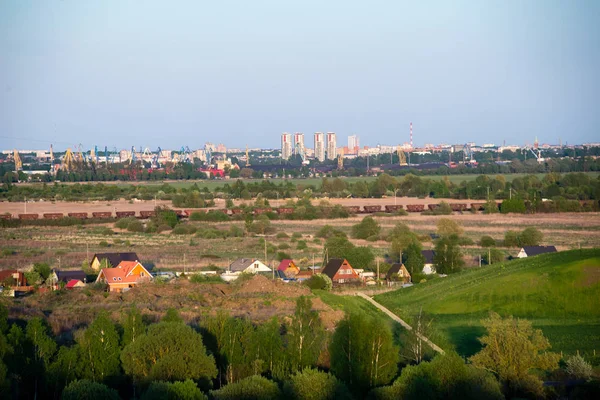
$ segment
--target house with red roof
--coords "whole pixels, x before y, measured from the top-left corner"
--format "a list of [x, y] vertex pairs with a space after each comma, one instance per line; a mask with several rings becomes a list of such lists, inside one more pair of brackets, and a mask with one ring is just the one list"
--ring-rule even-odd
[[103, 283], [107, 284], [110, 292], [122, 292], [130, 289], [141, 283], [152, 280], [152, 276], [148, 270], [138, 261], [121, 261], [115, 268], [105, 268], [101, 270], [96, 280], [96, 283]]
[[86, 286], [86, 285], [83, 281], [76, 279], [72, 279], [67, 282], [65, 286], [67, 290], [68, 289], [81, 288]]
[[280, 262], [280, 263], [277, 269], [277, 271], [281, 271], [286, 277], [291, 278], [296, 276], [300, 271], [299, 267], [295, 264], [293, 260], [289, 259], [285, 259]]

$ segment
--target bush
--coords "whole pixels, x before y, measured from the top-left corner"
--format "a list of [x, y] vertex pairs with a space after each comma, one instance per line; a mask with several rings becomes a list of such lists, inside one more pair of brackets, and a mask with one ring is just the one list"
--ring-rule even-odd
[[166, 231], [173, 229], [169, 226], [170, 225], [162, 224], [156, 228], [156, 232], [160, 233]]
[[172, 234], [179, 235], [193, 234], [196, 233], [197, 229], [195, 226], [188, 224], [179, 224], [172, 230]]
[[305, 281], [305, 283], [310, 289], [317, 290], [331, 290], [333, 286], [331, 278], [324, 274], [317, 274], [312, 276], [312, 277]]
[[282, 251], [279, 252], [278, 251], [276, 257], [278, 261], [281, 261], [285, 259], [289, 259], [293, 258], [289, 254]]
[[110, 246], [108, 242], [103, 240], [104, 241], [100, 241], [99, 244], [100, 247], [108, 247]]
[[164, 399], [171, 400], [203, 400], [207, 399], [207, 395], [203, 394], [194, 382], [194, 381], [188, 379], [187, 381], [169, 382], [160, 381], [151, 383], [147, 391], [141, 396], [141, 400], [160, 400]]
[[103, 384], [86, 380], [72, 381], [64, 390], [61, 398], [64, 400], [116, 400], [120, 399], [117, 392]]
[[277, 248], [281, 250], [289, 249], [290, 247], [290, 245], [286, 243], [283, 243], [279, 244]]
[[512, 199], [507, 199], [502, 202], [500, 208], [501, 213], [526, 213], [526, 208], [525, 204], [523, 200], [516, 197]]
[[277, 383], [261, 376], [256, 375], [241, 380], [237, 382], [228, 384], [220, 389], [211, 391], [211, 396], [216, 400], [274, 400], [279, 399], [281, 394]]
[[127, 218], [122, 218], [118, 220], [115, 224], [115, 228], [116, 227], [120, 229], [127, 229], [128, 225], [132, 222], [137, 220], [136, 219], [135, 217], [125, 217]]
[[202, 212], [195, 211], [190, 214], [189, 219], [191, 221], [202, 221], [205, 213], [203, 212]]
[[302, 238], [302, 234], [298, 232], [294, 232], [291, 237], [293, 239], [297, 239], [295, 240]]
[[483, 247], [495, 247], [496, 245], [496, 241], [492, 237], [485, 235], [487, 236], [482, 236], [480, 240], [480, 246]]
[[143, 223], [137, 220], [132, 220], [134, 221], [130, 221], [127, 226], [127, 230], [130, 232], [135, 232], [139, 233], [144, 231], [144, 228]]
[[304, 250], [308, 248], [306, 241], [300, 240], [297, 244], [297, 250]]
[[523, 230], [519, 236], [519, 246], [534, 246], [539, 245], [543, 238], [543, 233], [537, 229], [532, 227], [528, 227]]
[[593, 373], [593, 367], [583, 359], [580, 355], [576, 355], [569, 358], [566, 362], [566, 372], [571, 376], [576, 379], [586, 380], [586, 381], [590, 379]]
[[290, 238], [288, 234], [284, 232], [281, 232], [276, 235], [277, 240], [278, 239]]
[[497, 203], [493, 200], [490, 200], [486, 202], [484, 206], [484, 212], [485, 214], [489, 214], [498, 213], [498, 207]]
[[352, 396], [346, 386], [333, 375], [329, 373], [310, 368], [306, 368], [302, 372], [298, 372], [292, 376], [284, 385], [284, 392], [285, 398], [296, 400], [321, 400], [352, 399]]
[[491, 248], [486, 252], [482, 254], [482, 262], [487, 265], [500, 263], [504, 261], [505, 257], [505, 254], [500, 250], [493, 248]]
[[351, 231], [352, 233], [352, 237], [358, 239], [366, 239], [371, 236], [375, 235], [376, 236], [380, 234], [381, 230], [380, 226], [372, 217], [368, 216], [363, 218], [363, 219], [360, 223], [353, 226]]
[[504, 240], [504, 246], [507, 247], [515, 247], [519, 246], [519, 233], [515, 231], [510, 230], [505, 233]]
[[373, 235], [366, 238], [366, 240], [370, 242], [374, 242], [378, 240], [379, 240], [379, 236], [377, 235]]
[[450, 205], [446, 202], [443, 201], [439, 203], [439, 205], [430, 213], [433, 215], [450, 215], [454, 212], [453, 211]]
[[334, 228], [333, 226], [329, 225], [324, 225], [319, 229], [315, 235], [318, 238], [323, 238], [327, 239], [333, 236], [337, 236], [346, 237], [346, 234], [343, 232]]

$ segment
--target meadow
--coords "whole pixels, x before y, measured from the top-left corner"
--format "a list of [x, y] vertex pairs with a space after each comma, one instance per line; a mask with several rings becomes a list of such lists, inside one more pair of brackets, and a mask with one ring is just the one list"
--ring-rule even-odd
[[375, 296], [375, 299], [403, 318], [410, 320], [421, 310], [429, 318], [433, 320], [432, 324], [461, 355], [469, 356], [481, 349], [477, 338], [485, 333], [480, 321], [492, 310], [502, 315], [528, 319], [548, 337], [554, 351], [570, 354], [580, 353], [590, 355], [600, 352], [600, 258], [600, 248], [568, 251], [511, 261], [478, 269], [473, 269], [443, 278], [439, 277], [412, 287]]

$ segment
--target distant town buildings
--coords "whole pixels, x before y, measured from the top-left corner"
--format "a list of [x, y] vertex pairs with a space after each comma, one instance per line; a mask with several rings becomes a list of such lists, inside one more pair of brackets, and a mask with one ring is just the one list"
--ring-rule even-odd
[[292, 153], [292, 145], [293, 147], [292, 138], [292, 134], [285, 132], [281, 135], [281, 158], [285, 160], [289, 159], [291, 157]]
[[333, 132], [329, 132], [326, 134], [327, 152], [327, 159], [332, 160], [336, 159], [337, 157], [337, 146], [336, 134]]
[[216, 152], [222, 153], [226, 153], [227, 151], [227, 149], [225, 145], [221, 143], [219, 144], [218, 144], [216, 148]]
[[357, 135], [353, 135], [348, 137], [348, 154], [357, 154], [358, 151], [360, 146], [359, 142], [359, 138]]
[[294, 154], [303, 156], [305, 153], [304, 134], [299, 132], [295, 132], [293, 136], [294, 150]]
[[325, 159], [325, 150], [324, 137], [324, 133], [320, 132], [316, 132], [314, 135], [314, 156], [318, 161], [323, 162]]

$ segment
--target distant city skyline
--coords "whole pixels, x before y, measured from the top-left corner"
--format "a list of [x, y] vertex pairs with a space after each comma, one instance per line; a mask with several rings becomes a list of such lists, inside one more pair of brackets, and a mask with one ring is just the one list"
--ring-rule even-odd
[[466, 1], [415, 3], [408, 2], [314, 1], [201, 2], [181, 0], [176, 6], [163, 0], [50, 1], [30, 2], [7, 0], [0, 3], [0, 148], [37, 149], [53, 146], [58, 150], [82, 144], [84, 149], [124, 148], [202, 148], [205, 142], [223, 143], [228, 147], [279, 148], [282, 132], [304, 132], [307, 148], [313, 148], [314, 132], [337, 132], [337, 146], [345, 145], [347, 136], [358, 135], [361, 146], [394, 145], [409, 142], [409, 122], [413, 122], [415, 148], [426, 143], [487, 143], [523, 145], [535, 141], [553, 144], [596, 142], [600, 136], [600, 45], [600, 2], [591, 0], [571, 2], [546, 0]]

